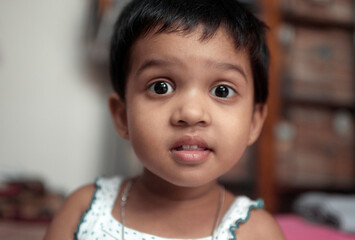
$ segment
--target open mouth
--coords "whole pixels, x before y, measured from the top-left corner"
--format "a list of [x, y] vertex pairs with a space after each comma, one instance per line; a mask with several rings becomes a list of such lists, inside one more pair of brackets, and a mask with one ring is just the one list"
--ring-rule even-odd
[[203, 146], [195, 145], [180, 145], [180, 146], [173, 148], [173, 150], [178, 151], [204, 151], [208, 150], [210, 151], [212, 150], [208, 148]]
[[212, 151], [212, 150], [204, 140], [203, 138], [196, 136], [185, 136], [179, 139], [172, 145], [171, 150], [180, 151], [205, 151], [207, 150]]
[[175, 161], [181, 164], [188, 165], [195, 165], [200, 164], [204, 162], [208, 159], [210, 155], [213, 151], [203, 139], [199, 137], [192, 137], [186, 136], [181, 138], [177, 141], [175, 143], [172, 147], [171, 149], [171, 153]]

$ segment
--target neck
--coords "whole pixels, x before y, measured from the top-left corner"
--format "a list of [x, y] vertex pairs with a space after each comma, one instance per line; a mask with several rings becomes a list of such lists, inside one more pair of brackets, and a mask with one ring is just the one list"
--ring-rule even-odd
[[[217, 227], [221, 217], [225, 212], [224, 208], [225, 190], [214, 181], [199, 187], [183, 187], [172, 184], [160, 178], [146, 170], [142, 175], [131, 182], [133, 185], [127, 183], [123, 189], [123, 195], [120, 202], [121, 210], [122, 233], [124, 233], [125, 217], [126, 209], [128, 214], [127, 223], [128, 226], [134, 226], [137, 230], [155, 235], [160, 235], [169, 238], [200, 238], [212, 234], [213, 239]], [[152, 217], [158, 220], [156, 221], [151, 221]], [[132, 186], [131, 192], [129, 186]], [[122, 239], [125, 239], [123, 234]], [[127, 202], [127, 208], [125, 208]]]
[[196, 200], [211, 196], [212, 197], [217, 195], [215, 194], [219, 191], [219, 187], [217, 181], [213, 181], [208, 183], [201, 186], [193, 187], [188, 187], [178, 186], [171, 183], [157, 176], [149, 171], [145, 169], [142, 175], [137, 179], [135, 183], [136, 187], [146, 194], [149, 194], [151, 197], [158, 198], [165, 201], [173, 201], [171, 202], [181, 201], [179, 202], [185, 201]]

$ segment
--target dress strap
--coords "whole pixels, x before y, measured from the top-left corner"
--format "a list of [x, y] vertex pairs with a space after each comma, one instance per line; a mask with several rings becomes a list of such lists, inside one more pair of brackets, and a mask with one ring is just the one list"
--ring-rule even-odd
[[95, 182], [97, 189], [95, 196], [99, 201], [96, 202], [100, 203], [105, 208], [111, 211], [117, 197], [118, 193], [119, 190], [123, 180], [123, 178], [116, 176], [117, 177], [107, 178], [99, 177]]
[[94, 229], [97, 224], [100, 220], [110, 216], [121, 185], [123, 180], [123, 177], [115, 176], [117, 177], [107, 178], [100, 177], [95, 180], [96, 189], [93, 195], [90, 206], [85, 212], [82, 217], [77, 227], [77, 229], [74, 235], [74, 239], [85, 239], [89, 229]]
[[262, 199], [258, 199], [254, 201], [249, 198], [245, 196], [241, 196], [236, 198], [232, 205], [224, 216], [218, 229], [217, 239], [236, 240], [237, 238], [236, 233], [235, 235], [235, 230], [239, 229], [240, 225], [247, 222], [250, 216], [250, 212], [254, 209], [264, 208], [264, 203]]

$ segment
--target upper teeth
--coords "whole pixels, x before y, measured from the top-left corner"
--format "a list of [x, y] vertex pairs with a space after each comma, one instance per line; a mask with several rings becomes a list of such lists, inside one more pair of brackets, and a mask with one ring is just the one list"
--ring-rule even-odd
[[198, 149], [198, 145], [182, 145], [182, 149], [185, 150], [197, 150]]

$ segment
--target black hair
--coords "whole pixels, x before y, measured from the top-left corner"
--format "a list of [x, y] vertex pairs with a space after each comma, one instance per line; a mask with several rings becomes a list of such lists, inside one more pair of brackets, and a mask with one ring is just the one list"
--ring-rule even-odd
[[132, 0], [123, 10], [115, 25], [111, 42], [110, 57], [110, 67], [111, 81], [114, 89], [122, 99], [125, 99], [126, 75], [129, 59], [130, 50], [135, 41], [141, 36], [153, 30], [157, 33], [182, 31], [187, 33], [191, 32], [199, 26], [203, 26], [204, 30], [201, 37], [201, 41], [212, 38], [220, 26], [224, 27], [235, 42], [236, 48], [246, 49], [249, 53], [254, 85], [254, 103], [265, 103], [268, 95], [268, 82], [269, 52], [266, 42], [265, 33], [266, 25], [252, 14], [240, 3], [235, 0]]

